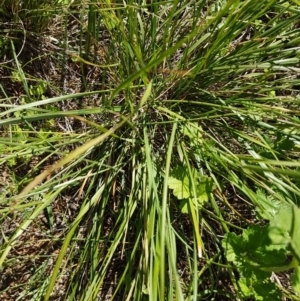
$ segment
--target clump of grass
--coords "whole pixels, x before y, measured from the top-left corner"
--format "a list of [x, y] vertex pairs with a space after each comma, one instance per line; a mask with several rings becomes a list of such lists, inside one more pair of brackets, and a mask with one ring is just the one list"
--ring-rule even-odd
[[0, 13], [2, 22], [8, 21], [9, 22], [14, 22], [14, 24], [22, 23], [24, 27], [29, 31], [36, 33], [43, 32], [49, 25], [53, 19], [55, 15], [54, 13], [56, 9], [62, 8], [62, 1], [54, 1], [51, 3], [45, 0], [43, 1], [38, 1], [34, 0], [26, 1], [14, 0], [10, 1], [6, 0], [2, 0]]
[[[0, 140], [1, 164], [9, 175], [10, 187], [2, 187], [1, 219], [5, 225], [0, 263], [7, 278], [0, 289], [3, 298], [9, 295], [30, 300], [58, 298], [72, 300], [130, 300], [242, 299], [243, 295], [231, 267], [225, 260], [222, 238], [228, 232], [240, 232], [250, 223], [263, 223], [264, 209], [261, 195], [267, 195], [280, 204], [297, 203], [299, 193], [297, 160], [299, 151], [298, 117], [299, 53], [298, 23], [299, 9], [288, 1], [224, 1], [154, 2], [148, 4], [99, 2], [65, 5], [59, 22], [51, 25], [49, 2], [32, 3], [18, 14], [24, 24], [29, 15], [45, 8], [45, 13], [30, 21], [41, 25], [34, 31], [48, 35], [44, 27], [52, 25], [51, 40], [59, 42], [45, 45], [49, 69], [43, 65], [45, 78], [40, 78], [24, 67], [26, 60], [15, 51], [15, 41], [11, 39], [13, 66], [1, 66], [17, 75], [21, 97], [2, 85], [1, 125], [3, 129]], [[12, 286], [13, 274], [17, 275], [19, 286]], [[2, 14], [9, 10], [6, 1]], [[64, 4], [57, 2], [53, 8], [59, 8]], [[34, 75], [36, 85], [30, 83]], [[43, 85], [47, 76], [47, 88]]]

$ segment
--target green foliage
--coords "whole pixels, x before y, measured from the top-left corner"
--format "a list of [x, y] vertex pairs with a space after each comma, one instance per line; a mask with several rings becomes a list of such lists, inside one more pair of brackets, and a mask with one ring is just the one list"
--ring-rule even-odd
[[[43, 1], [33, 0], [24, 1], [18, 0], [2, 0], [1, 4], [0, 17], [3, 20], [13, 20], [18, 24], [20, 20], [27, 30], [35, 31], [36, 33], [41, 32], [48, 26], [51, 20], [54, 16], [54, 8], [58, 9], [61, 1], [53, 0], [55, 1], [41, 0]], [[11, 30], [16, 30], [15, 28]]]
[[271, 222], [269, 228], [269, 235], [271, 240], [273, 244], [282, 244], [291, 251], [293, 255], [298, 261], [300, 264], [300, 239], [299, 241], [300, 233], [300, 209], [296, 206], [291, 207], [285, 207], [280, 210], [277, 215]]
[[47, 0], [30, 0], [26, 1], [18, 0], [2, 0], [0, 4], [0, 58], [5, 58], [7, 61], [7, 56], [10, 56], [12, 52], [11, 41], [15, 44], [18, 54], [21, 54], [23, 50], [32, 51], [32, 49], [37, 49], [36, 45], [39, 45], [43, 37], [41, 35], [48, 30], [49, 25], [51, 24], [58, 15], [57, 13], [63, 9], [64, 5], [62, 1], [56, 0], [51, 1]]
[[[299, 7], [295, 1], [254, 0], [182, 1], [121, 1], [11, 1], [3, 0], [0, 6], [0, 71], [1, 78], [0, 125], [0, 165], [9, 175], [10, 179], [1, 190], [1, 215], [5, 240], [0, 245], [2, 274], [13, 280], [2, 293], [30, 300], [64, 299], [85, 301], [107, 298], [106, 291], [112, 291], [111, 300], [202, 300], [240, 299], [253, 297], [259, 300], [279, 300], [282, 289], [269, 280], [271, 274], [293, 268], [292, 282], [294, 291], [299, 293], [299, 211], [291, 205], [300, 201], [299, 144]], [[251, 226], [243, 230], [244, 222], [258, 222], [255, 213], [262, 219], [271, 223], [268, 227]], [[231, 265], [223, 265], [222, 247], [226, 252], [227, 258], [239, 272], [240, 280], [235, 278]], [[29, 271], [23, 283], [18, 269]], [[178, 200], [182, 214], [172, 204]], [[284, 294], [291, 294], [288, 287], [284, 287]], [[244, 231], [239, 236], [234, 231]]]
[[295, 271], [291, 276], [292, 285], [294, 290], [298, 295], [299, 297], [300, 295], [300, 266], [299, 266], [295, 268]]
[[[206, 176], [200, 176], [196, 169], [192, 169], [191, 175], [186, 167], [178, 166], [173, 169], [174, 170], [170, 173], [170, 177], [168, 179], [168, 185], [171, 190], [173, 190], [173, 193], [176, 198], [181, 201], [180, 204], [183, 213], [187, 213], [187, 199], [191, 199], [192, 201], [197, 200], [198, 206], [201, 208], [205, 202], [207, 202], [211, 193], [213, 192], [214, 186], [212, 179]], [[194, 191], [193, 185], [196, 187]]]
[[269, 195], [264, 191], [262, 189], [258, 189], [256, 192], [257, 202], [260, 206], [255, 208], [259, 216], [260, 217], [265, 220], [269, 220], [267, 221], [273, 220], [274, 217], [278, 212], [281, 207], [281, 206], [285, 206], [285, 204], [277, 199]]
[[238, 283], [240, 289], [242, 293], [245, 298], [249, 298], [253, 297], [257, 300], [264, 301], [270, 301], [274, 300], [278, 301], [282, 300], [282, 297], [280, 291], [275, 284], [270, 281], [267, 273], [257, 273], [254, 272], [242, 274], [241, 278]]
[[268, 228], [254, 225], [255, 226], [250, 226], [245, 230], [243, 232], [241, 236], [234, 233], [228, 233], [224, 241], [224, 246], [226, 249], [226, 255], [228, 260], [233, 262], [238, 265], [245, 267], [251, 267], [252, 262], [257, 262], [261, 264], [268, 265], [272, 266], [285, 261], [285, 256], [284, 245], [275, 244], [271, 244], [268, 233]]
[[34, 85], [30, 85], [29, 90], [30, 94], [38, 99], [45, 99], [45, 97], [44, 95], [46, 91], [47, 85], [48, 84], [44, 81], [40, 81], [38, 84]]
[[269, 280], [272, 272], [287, 271], [290, 269], [295, 269], [292, 278], [292, 283], [295, 293], [299, 293], [299, 254], [300, 250], [299, 239], [299, 231], [300, 209], [295, 206], [280, 209], [268, 226], [261, 227], [259, 226], [249, 226], [240, 236], [233, 233], [228, 233], [224, 238], [222, 244], [226, 252], [226, 257], [228, 261], [232, 262], [240, 274], [239, 286], [243, 295], [246, 297], [254, 296], [256, 300], [281, 300], [280, 294], [280, 290]]

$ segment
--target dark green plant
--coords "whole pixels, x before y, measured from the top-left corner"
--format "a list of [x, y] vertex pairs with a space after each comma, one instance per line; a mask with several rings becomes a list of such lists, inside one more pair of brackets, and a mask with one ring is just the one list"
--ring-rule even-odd
[[[222, 243], [226, 253], [226, 257], [228, 261], [232, 262], [239, 272], [239, 287], [242, 294], [245, 298], [254, 296], [256, 300], [282, 300], [282, 295], [275, 283], [271, 281], [272, 273], [285, 272], [292, 270], [291, 280], [294, 291], [299, 297], [300, 293], [300, 266], [299, 268], [300, 258], [299, 232], [300, 226], [300, 209], [295, 206], [287, 206], [280, 209], [271, 221], [269, 226], [259, 227], [261, 226], [249, 226], [240, 236], [233, 233], [227, 233]], [[269, 210], [274, 208], [268, 207]]]

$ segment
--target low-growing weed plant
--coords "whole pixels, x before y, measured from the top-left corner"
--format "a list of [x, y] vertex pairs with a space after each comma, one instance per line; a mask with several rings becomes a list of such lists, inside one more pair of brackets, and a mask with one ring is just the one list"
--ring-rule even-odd
[[0, 0], [0, 274], [0, 300], [150, 300], [299, 300], [300, 290], [300, 211], [299, 207], [300, 101], [300, 22], [299, 1], [273, 0], [110, 1], [78, 0], [37, 1]]

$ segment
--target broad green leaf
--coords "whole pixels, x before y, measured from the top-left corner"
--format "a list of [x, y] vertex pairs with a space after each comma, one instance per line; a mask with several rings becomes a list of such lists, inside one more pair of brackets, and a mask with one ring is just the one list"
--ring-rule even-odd
[[185, 199], [180, 201], [180, 205], [179, 206], [182, 213], [187, 214], [188, 214], [188, 205], [189, 201]]
[[226, 258], [230, 261], [234, 262], [236, 265], [246, 267], [253, 268], [256, 264], [258, 269], [264, 266], [277, 266], [285, 261], [285, 249], [281, 245], [273, 244], [271, 242], [268, 235], [268, 228], [255, 225], [253, 226], [249, 226], [248, 229], [244, 230], [241, 236], [237, 236], [236, 234], [232, 233], [228, 233], [224, 238], [222, 244], [226, 251]]
[[290, 151], [294, 148], [295, 144], [290, 138], [286, 138], [282, 140], [277, 144], [277, 149], [280, 151]]
[[239, 259], [241, 254], [244, 252], [245, 248], [245, 242], [242, 237], [237, 235], [234, 233], [230, 233], [226, 234], [222, 242], [222, 245], [225, 250], [227, 260], [232, 262], [236, 264], [240, 264], [241, 263]]
[[168, 180], [168, 184], [169, 188], [173, 190], [173, 192], [174, 196], [180, 200], [189, 198], [193, 195], [192, 188], [192, 182], [189, 176], [187, 169], [179, 166], [172, 171]]
[[[168, 180], [168, 184], [169, 188], [173, 190], [174, 196], [180, 200], [187, 199], [189, 198], [194, 199], [194, 196], [198, 201], [199, 205], [201, 205], [208, 200], [210, 195], [214, 188], [214, 184], [212, 179], [208, 177], [204, 176], [200, 177], [200, 176], [195, 169], [192, 169], [192, 180], [187, 170], [189, 169], [178, 166], [172, 171], [170, 176]], [[194, 194], [192, 183], [193, 181], [196, 186], [196, 197]]]
[[261, 207], [256, 207], [256, 210], [260, 217], [267, 220], [272, 220], [279, 210], [280, 208], [281, 202], [275, 200], [271, 197], [266, 195], [266, 194], [263, 190], [259, 189], [256, 192], [257, 200], [260, 206]]
[[291, 247], [293, 251], [294, 256], [295, 255], [299, 262], [300, 262], [300, 210], [298, 207], [294, 206], [293, 209], [292, 225], [291, 234]]
[[292, 223], [292, 207], [282, 207], [275, 218], [270, 222], [269, 229], [269, 236], [273, 244], [282, 245], [287, 245], [289, 244], [291, 239], [289, 233], [291, 231]]
[[250, 271], [246, 274], [243, 274], [238, 282], [242, 293], [246, 298], [253, 297], [257, 300], [266, 301], [280, 301], [282, 295], [280, 291], [275, 284], [270, 281], [268, 273], [263, 272], [255, 270], [256, 271]]
[[291, 276], [292, 286], [295, 292], [300, 296], [300, 267], [298, 266], [295, 270], [293, 274]]
[[275, 283], [272, 282], [268, 279], [263, 282], [259, 282], [255, 284], [254, 289], [254, 296], [256, 300], [267, 301], [281, 301], [282, 299], [282, 294], [280, 290], [276, 287]]
[[209, 200], [209, 196], [212, 192], [214, 189], [214, 183], [212, 179], [208, 177], [204, 176], [202, 176], [200, 180], [199, 184], [197, 187], [197, 198], [199, 202], [200, 206], [201, 205]]
[[254, 292], [253, 288], [248, 283], [247, 279], [245, 278], [241, 278], [238, 283], [239, 283], [239, 286], [241, 291], [244, 296], [245, 297], [249, 298], [249, 297], [253, 296]]

